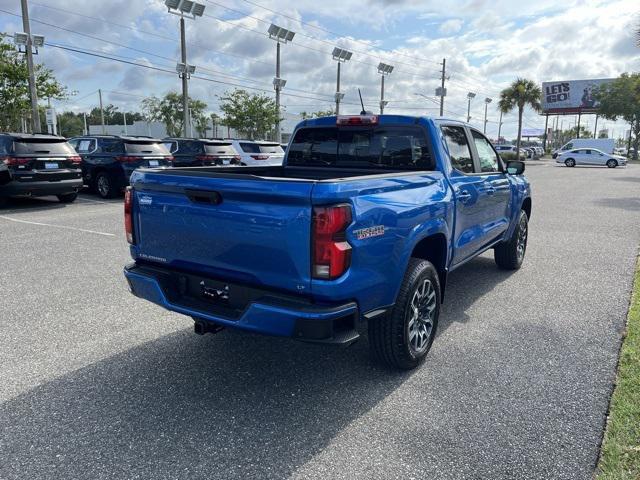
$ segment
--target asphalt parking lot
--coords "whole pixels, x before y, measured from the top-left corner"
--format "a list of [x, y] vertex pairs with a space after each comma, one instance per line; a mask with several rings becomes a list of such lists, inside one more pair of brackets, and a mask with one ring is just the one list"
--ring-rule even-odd
[[74, 204], [64, 206], [52, 200], [19, 200], [0, 212], [1, 275], [0, 332], [0, 479], [88, 478], [386, 478], [454, 479], [463, 478], [591, 478], [596, 462], [614, 375], [640, 237], [640, 164], [618, 169], [558, 167], [542, 160], [526, 167], [534, 192], [528, 254], [522, 269], [516, 273], [499, 271], [488, 253], [451, 274], [438, 337], [423, 368], [407, 373], [390, 372], [369, 363], [366, 340], [348, 348], [330, 348], [229, 331], [203, 337], [192, 334], [192, 321], [129, 295], [121, 271], [129, 256], [122, 232], [122, 200], [104, 202], [85, 194]]

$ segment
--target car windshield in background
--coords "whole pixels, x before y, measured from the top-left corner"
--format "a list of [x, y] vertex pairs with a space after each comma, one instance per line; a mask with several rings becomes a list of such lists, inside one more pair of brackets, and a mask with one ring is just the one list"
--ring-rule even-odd
[[164, 144], [156, 142], [125, 142], [125, 147], [126, 153], [131, 154], [144, 154], [165, 155], [169, 155], [170, 153], [166, 146]]
[[65, 141], [61, 141], [57, 140], [53, 141], [49, 140], [38, 141], [28, 140], [23, 141], [14, 141], [14, 150], [17, 155], [39, 154], [54, 155], [76, 155], [76, 153], [72, 147]]
[[167, 149], [171, 154], [177, 150], [177, 142], [163, 142], [163, 144]]
[[210, 155], [235, 155], [237, 154], [231, 143], [222, 143], [218, 144], [214, 143], [205, 143], [205, 152]]
[[330, 127], [328, 128], [305, 128], [298, 130], [288, 150], [288, 165], [308, 166], [317, 165], [331, 165], [335, 167], [356, 168], [416, 169], [430, 170], [436, 167], [430, 155], [425, 133], [418, 127], [343, 128]]

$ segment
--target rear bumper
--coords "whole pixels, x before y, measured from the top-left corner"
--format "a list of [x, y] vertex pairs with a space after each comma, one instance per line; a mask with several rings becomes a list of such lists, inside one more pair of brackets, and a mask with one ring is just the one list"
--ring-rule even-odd
[[35, 182], [14, 180], [6, 184], [0, 186], [0, 196], [26, 195], [37, 196], [55, 195], [76, 192], [81, 189], [83, 182], [81, 177], [72, 179], [55, 181], [39, 181]]
[[246, 303], [238, 308], [234, 308], [210, 301], [194, 293], [204, 281], [209, 281], [203, 277], [179, 271], [134, 263], [125, 267], [124, 273], [133, 294], [172, 311], [193, 317], [199, 321], [206, 321], [221, 325], [269, 335], [289, 337], [305, 341], [333, 344], [347, 344], [356, 340], [359, 336], [356, 329], [359, 316], [357, 305], [353, 302], [331, 305], [319, 305], [298, 297], [211, 279], [220, 288], [228, 287], [232, 296], [246, 297]]

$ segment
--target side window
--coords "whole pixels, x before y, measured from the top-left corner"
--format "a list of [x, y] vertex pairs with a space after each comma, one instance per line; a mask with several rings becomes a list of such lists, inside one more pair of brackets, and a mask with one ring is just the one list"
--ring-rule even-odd
[[464, 173], [474, 173], [474, 167], [470, 149], [464, 129], [462, 127], [448, 126], [443, 126], [441, 129], [448, 147], [452, 167]]
[[573, 144], [572, 143], [568, 143], [570, 144], [567, 144], [565, 149], [567, 150], [571, 150], [573, 148]]
[[109, 139], [102, 139], [102, 152], [107, 153], [124, 153], [123, 146], [120, 140], [114, 139], [115, 140]]
[[499, 172], [499, 160], [497, 155], [486, 138], [481, 134], [475, 130], [471, 130], [472, 135], [479, 159], [481, 172]]
[[69, 145], [71, 145], [77, 152], [78, 150], [78, 145], [79, 139], [71, 139], [73, 140], [68, 140]]
[[588, 149], [584, 151], [584, 153], [589, 155], [593, 152], [589, 149]]
[[87, 153], [91, 152], [96, 149], [95, 148], [95, 143], [96, 143], [95, 139], [78, 139], [80, 140], [76, 140], [77, 144], [78, 145], [74, 145], [75, 148], [78, 153]]

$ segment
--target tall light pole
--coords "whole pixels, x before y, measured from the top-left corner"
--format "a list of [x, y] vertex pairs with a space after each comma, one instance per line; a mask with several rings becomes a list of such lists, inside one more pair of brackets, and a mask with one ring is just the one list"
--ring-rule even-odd
[[488, 104], [492, 102], [492, 99], [487, 97], [484, 101], [485, 101], [484, 123], [483, 133], [486, 135], [487, 120], [487, 116]]
[[351, 59], [352, 55], [352, 52], [336, 47], [332, 53], [332, 58], [337, 61], [337, 73], [336, 88], [335, 99], [336, 103], [335, 114], [339, 116], [340, 102], [344, 97], [344, 93], [340, 93], [340, 80], [341, 64]]
[[164, 0], [169, 13], [180, 16], [181, 60], [176, 66], [176, 70], [182, 82], [183, 123], [183, 137], [189, 137], [190, 122], [188, 94], [188, 81], [190, 77], [195, 71], [195, 66], [188, 65], [187, 60], [186, 44], [185, 23], [184, 21], [185, 17], [195, 19], [203, 15], [205, 9], [205, 5], [189, 0]]
[[381, 74], [381, 86], [380, 109], [380, 114], [382, 115], [384, 111], [384, 107], [389, 103], [384, 100], [384, 94], [385, 76], [391, 74], [395, 66], [393, 66], [380, 62], [377, 68], [378, 73]]
[[468, 92], [467, 96], [468, 100], [468, 106], [467, 119], [467, 123], [469, 123], [471, 118], [470, 113], [470, 109], [471, 101], [474, 97], [475, 99], [476, 94], [472, 92]]
[[280, 51], [281, 43], [288, 43], [294, 38], [295, 32], [289, 30], [278, 26], [274, 24], [271, 24], [268, 30], [269, 37], [277, 42], [276, 54], [276, 74], [273, 80], [273, 83], [276, 94], [276, 111], [277, 113], [275, 125], [275, 141], [279, 143], [281, 142], [280, 116], [280, 91], [286, 85], [286, 81], [280, 77]]
[[24, 32], [18, 32], [14, 35], [15, 43], [19, 45], [25, 45], [26, 60], [28, 72], [28, 80], [30, 95], [32, 113], [31, 117], [32, 133], [41, 133], [40, 118], [38, 104], [32, 48], [35, 46], [37, 51], [37, 47], [44, 45], [44, 37], [39, 35], [32, 35], [30, 29], [29, 14], [27, 0], [21, 0], [21, 9]]

